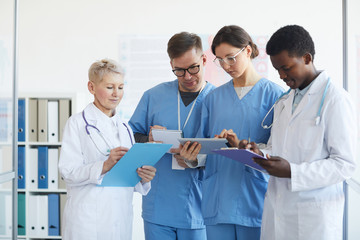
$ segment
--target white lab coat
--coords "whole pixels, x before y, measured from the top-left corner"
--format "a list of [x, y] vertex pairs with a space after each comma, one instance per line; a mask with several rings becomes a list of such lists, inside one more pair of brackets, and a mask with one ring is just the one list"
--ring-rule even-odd
[[356, 118], [355, 110], [347, 92], [342, 89], [336, 88], [334, 84], [330, 83], [321, 112], [321, 119], [319, 125], [315, 126], [315, 121], [328, 77], [323, 71], [315, 80], [292, 115], [292, 104], [294, 96], [294, 89], [288, 96], [284, 96], [275, 107], [274, 122], [266, 153], [269, 153], [274, 156], [279, 156], [289, 161], [291, 166], [291, 178], [279, 178], [271, 176], [265, 199], [261, 233], [261, 240], [342, 240], [342, 226], [344, 202], [343, 181], [351, 176], [355, 169], [355, 144], [357, 140]]
[[[135, 187], [99, 187], [95, 185], [102, 183], [103, 176], [101, 174], [103, 163], [107, 158], [99, 152], [85, 131], [85, 122], [81, 114], [81, 112], [69, 118], [67, 122], [64, 130], [59, 167], [60, 172], [64, 179], [67, 185], [67, 199], [63, 215], [62, 230], [62, 235], [64, 240], [94, 240], [103, 239], [130, 240], [132, 232], [133, 212], [132, 200], [134, 189], [142, 194], [147, 194], [150, 188], [150, 183], [143, 184], [139, 183]], [[107, 116], [91, 103], [84, 110], [86, 119], [88, 123], [97, 127], [110, 142], [114, 146], [123, 146], [129, 148], [131, 147], [130, 134], [133, 139], [133, 134], [129, 125], [127, 130], [118, 114], [111, 118]]]

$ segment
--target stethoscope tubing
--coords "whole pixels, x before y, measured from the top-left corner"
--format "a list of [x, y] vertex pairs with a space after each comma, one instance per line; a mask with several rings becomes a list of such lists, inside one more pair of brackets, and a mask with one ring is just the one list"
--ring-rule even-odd
[[[90, 127], [96, 130], [104, 141], [108, 146], [111, 150], [111, 147], [109, 143], [106, 140], [101, 132], [96, 126], [89, 124], [85, 116], [85, 113], [83, 109], [82, 114], [82, 116], [85, 123], [85, 129], [87, 134], [94, 143], [96, 147], [97, 147], [94, 141], [91, 136], [90, 131], [87, 129]], [[134, 145], [133, 139], [131, 135], [131, 133], [128, 127], [124, 122], [123, 124], [127, 130], [131, 143], [131, 145]], [[101, 152], [99, 149], [98, 150]]]
[[[261, 123], [261, 127], [264, 129], [270, 129], [277, 120], [276, 118], [274, 121], [269, 125], [271, 126], [264, 125], [265, 120], [274, 108], [277, 103], [285, 96], [289, 96], [289, 94], [291, 90], [291, 87], [289, 90], [282, 94], [280, 96], [275, 102], [267, 113], [263, 119]], [[330, 78], [328, 78], [327, 84], [325, 88], [323, 93], [322, 98], [317, 114], [315, 118], [315, 125], [318, 125], [320, 122], [320, 118], [321, 112], [324, 102], [326, 96], [330, 83]]]

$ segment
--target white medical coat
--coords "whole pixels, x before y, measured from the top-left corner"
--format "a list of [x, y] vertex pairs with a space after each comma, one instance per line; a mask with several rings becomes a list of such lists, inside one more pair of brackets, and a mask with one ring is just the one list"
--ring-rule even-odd
[[[132, 202], [134, 190], [146, 195], [150, 188], [150, 183], [143, 184], [139, 183], [135, 187], [99, 187], [95, 185], [102, 183], [103, 176], [101, 173], [103, 166], [103, 162], [108, 158], [99, 152], [85, 131], [85, 122], [81, 114], [81, 112], [69, 118], [67, 122], [64, 130], [61, 154], [59, 161], [59, 170], [65, 181], [67, 186], [67, 199], [63, 215], [62, 230], [62, 235], [64, 240], [72, 239], [75, 240], [92, 240], [104, 239], [131, 240], [133, 216]], [[98, 109], [95, 105], [91, 103], [84, 109], [85, 117], [89, 124], [96, 126], [115, 148], [120, 145], [131, 149], [131, 142], [130, 137], [133, 138], [133, 133], [128, 125], [128, 131], [117, 113], [111, 119]]]
[[279, 178], [271, 176], [269, 182], [265, 199], [261, 235], [261, 240], [342, 240], [342, 225], [344, 204], [343, 181], [349, 178], [355, 169], [355, 154], [356, 132], [355, 110], [347, 93], [342, 89], [338, 89], [330, 82], [329, 86], [321, 112], [321, 119], [319, 125], [315, 125], [315, 120], [328, 79], [327, 73], [323, 72], [314, 80], [312, 85], [292, 114], [292, 106], [294, 95], [293, 89], [288, 96], [284, 96], [275, 107], [274, 122], [268, 144], [268, 153], [274, 156], [279, 156], [289, 161], [291, 168], [291, 178]]

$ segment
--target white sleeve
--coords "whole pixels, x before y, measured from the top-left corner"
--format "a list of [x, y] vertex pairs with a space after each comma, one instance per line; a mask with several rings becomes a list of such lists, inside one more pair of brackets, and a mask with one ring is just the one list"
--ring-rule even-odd
[[97, 161], [89, 163], [85, 163], [84, 155], [82, 154], [81, 145], [80, 131], [77, 125], [76, 116], [73, 116], [68, 120], [64, 129], [63, 138], [60, 157], [58, 166], [60, 173], [68, 186], [79, 186], [89, 184], [101, 184], [102, 180], [101, 174], [103, 166], [103, 161]]
[[148, 191], [149, 192], [151, 188], [151, 182], [144, 183], [144, 184], [140, 182], [135, 186], [134, 191], [137, 192], [138, 192], [143, 195], [147, 195]]
[[[356, 167], [355, 160], [356, 153], [357, 131], [355, 109], [347, 95], [342, 95], [339, 97], [333, 98], [331, 102], [327, 105], [328, 109], [323, 113], [322, 120], [325, 124], [324, 143], [324, 147], [329, 153], [328, 158], [303, 162], [299, 164], [290, 164], [291, 168], [291, 185], [292, 191], [306, 191], [324, 187], [339, 183], [351, 177], [354, 172]], [[320, 148], [323, 143], [319, 143]]]

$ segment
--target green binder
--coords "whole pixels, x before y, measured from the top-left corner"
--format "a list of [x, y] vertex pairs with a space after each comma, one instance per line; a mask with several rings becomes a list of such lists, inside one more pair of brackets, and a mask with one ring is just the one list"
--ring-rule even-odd
[[25, 209], [26, 204], [25, 199], [25, 193], [18, 193], [18, 235], [26, 235], [25, 217], [25, 213], [26, 207]]

